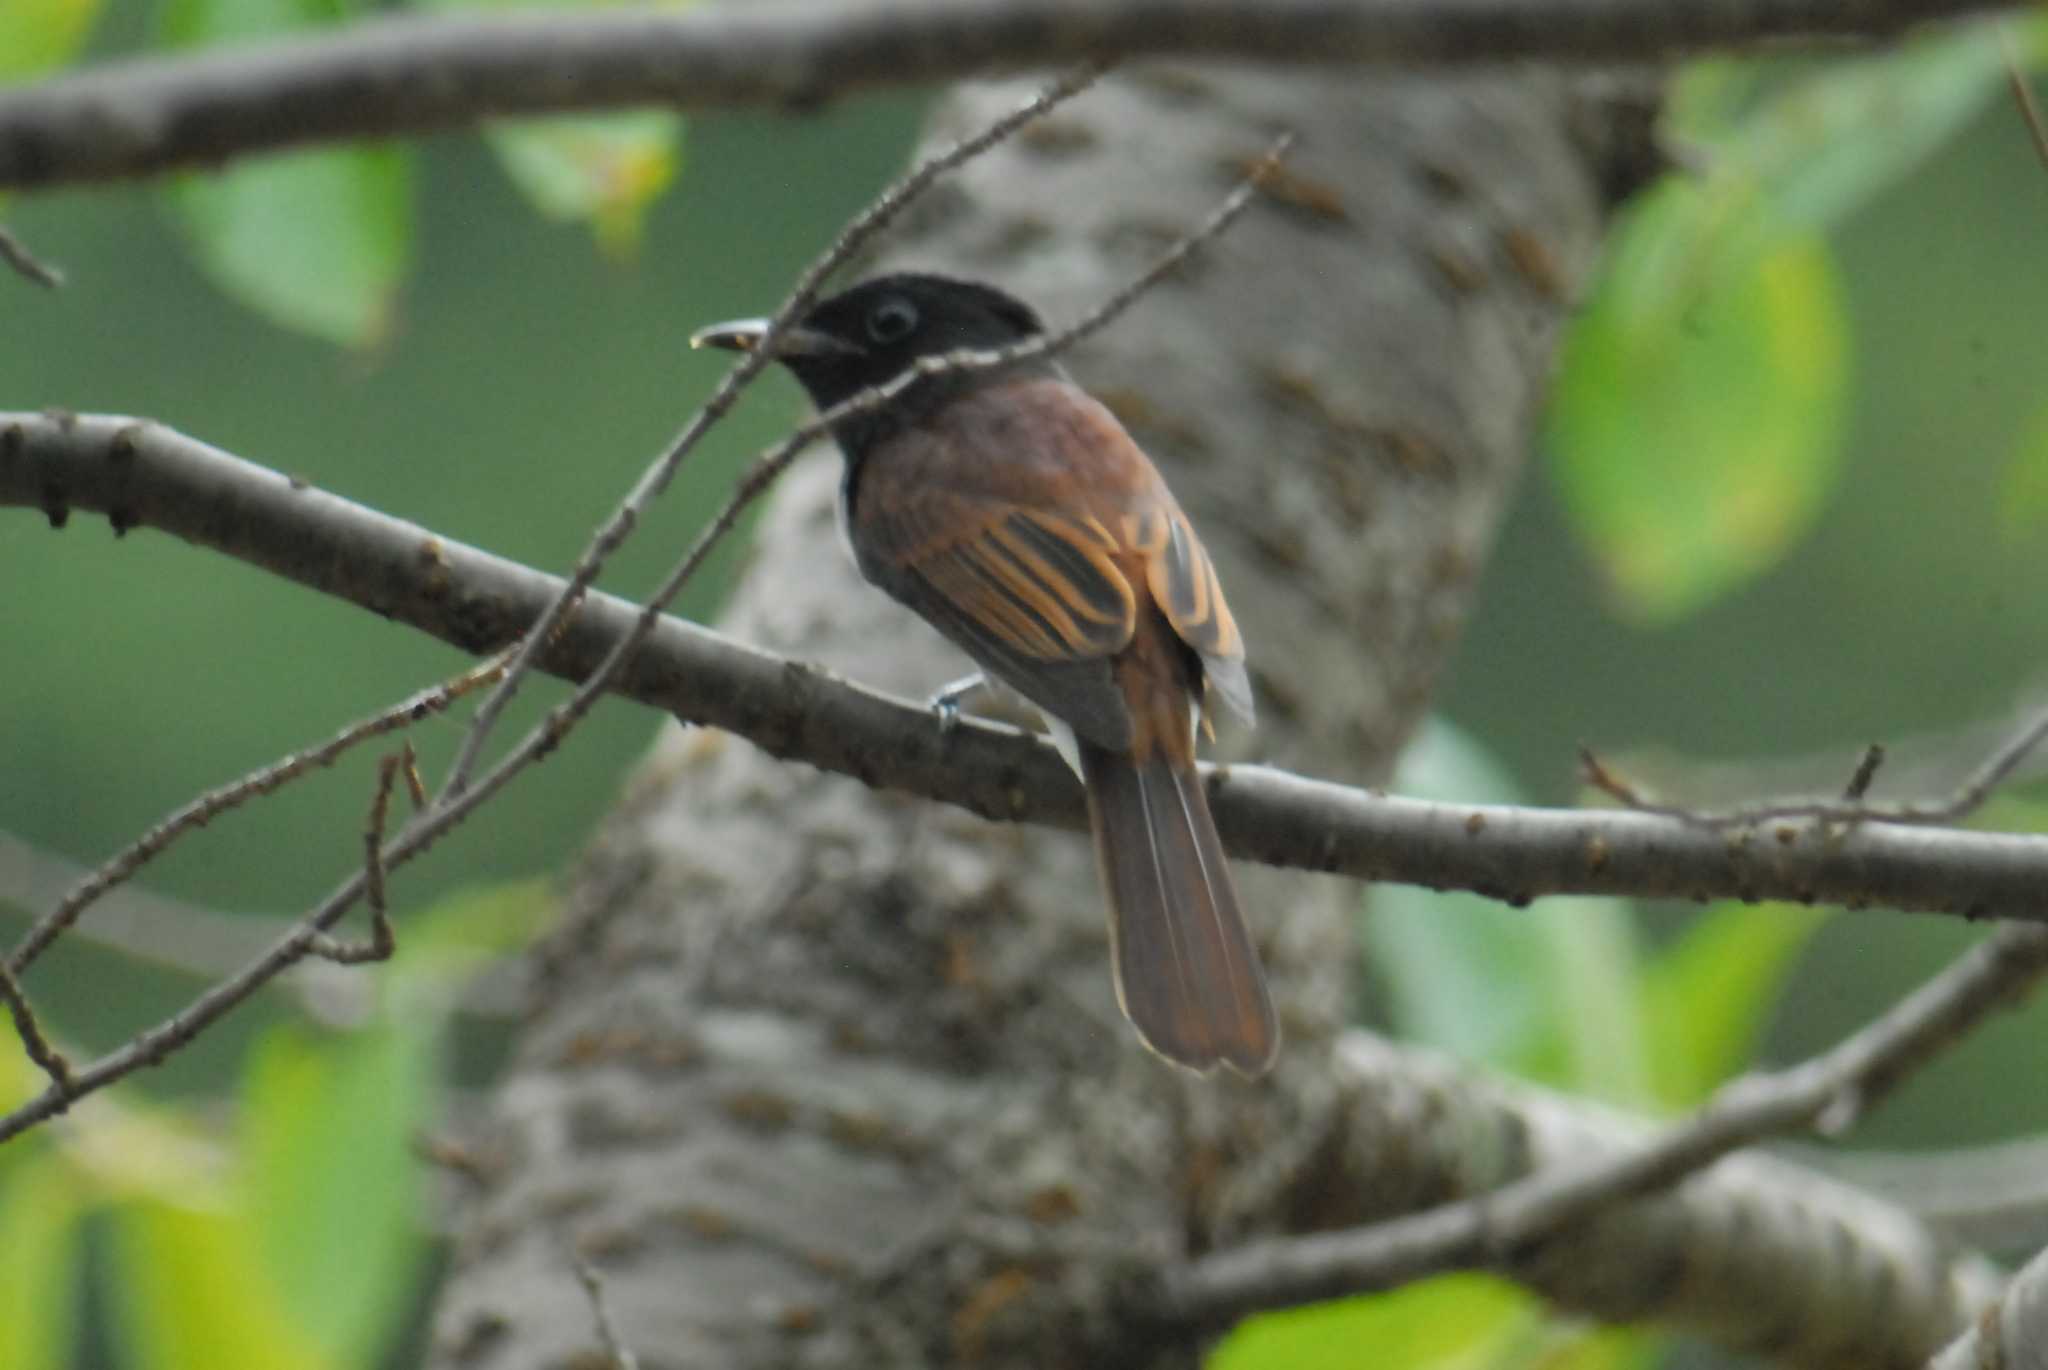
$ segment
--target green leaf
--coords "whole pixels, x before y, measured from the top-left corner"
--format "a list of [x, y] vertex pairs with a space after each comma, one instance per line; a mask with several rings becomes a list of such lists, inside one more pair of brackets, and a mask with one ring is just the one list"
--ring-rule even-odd
[[81, 48], [101, 8], [100, 0], [7, 0], [0, 4], [0, 85], [62, 67]]
[[1810, 525], [1836, 481], [1848, 366], [1848, 338], [1830, 253], [1818, 236], [1775, 229], [1756, 206], [1724, 205], [1733, 222], [1709, 225], [1701, 191], [1669, 182], [1627, 215], [1595, 294], [1568, 330], [1546, 427], [1553, 471], [1567, 512], [1602, 569], [1622, 611], [1643, 622], [1670, 622], [1774, 566]]
[[336, 1364], [372, 1365], [411, 1304], [426, 1248], [417, 1217], [422, 1199], [418, 1164], [410, 1140], [425, 1117], [436, 1052], [433, 1036], [382, 1023], [351, 1035], [317, 1037], [291, 1026], [268, 1032], [255, 1048], [241, 1097], [246, 1165], [241, 1187], [257, 1247], [282, 1307], [306, 1339]]
[[368, 349], [389, 333], [396, 293], [409, 259], [411, 223], [410, 162], [397, 148], [364, 147], [285, 155], [242, 164], [216, 176], [179, 178], [167, 191], [174, 216], [201, 266], [223, 291], [281, 326], [338, 344]]
[[9, 1111], [38, 1093], [45, 1082], [28, 1057], [8, 1015], [0, 1012], [0, 1112]]
[[[236, 164], [220, 174], [177, 178], [165, 192], [172, 215], [202, 268], [228, 294], [284, 327], [347, 346], [370, 347], [381, 341], [390, 328], [396, 290], [408, 264], [412, 217], [410, 155], [396, 146], [356, 146], [274, 156]], [[173, 46], [236, 41], [330, 23], [346, 14], [340, 0], [177, 0], [166, 10], [165, 39]]]
[[1684, 934], [1659, 956], [1644, 981], [1644, 1010], [1650, 1033], [1658, 1100], [1671, 1110], [1693, 1106], [1750, 1062], [1784, 983], [1808, 941], [1829, 916], [1830, 910], [1785, 904], [1754, 904], [1718, 903], [1691, 924]]
[[0, 1365], [12, 1370], [60, 1370], [74, 1364], [82, 1252], [80, 1219], [85, 1205], [69, 1170], [57, 1156], [43, 1151], [15, 1169], [0, 1187], [0, 1251], [5, 1253], [7, 1275], [0, 1279]]
[[159, 1197], [142, 1197], [121, 1204], [111, 1212], [115, 1278], [108, 1281], [126, 1366], [136, 1370], [220, 1370], [224, 1367], [261, 1367], [265, 1370], [341, 1370], [299, 1324], [295, 1309], [280, 1296], [250, 1217], [240, 1210], [188, 1205]]
[[[1386, 885], [1373, 889], [1360, 930], [1366, 957], [1386, 990], [1392, 1025], [1399, 1035], [1478, 1061], [1625, 1103], [1641, 1101], [1649, 1091], [1635, 983], [1636, 930], [1629, 906], [1622, 901], [1559, 896], [1519, 910], [1475, 894]], [[1522, 797], [1512, 782], [1475, 743], [1442, 719], [1431, 719], [1403, 757], [1395, 783], [1400, 792], [1433, 799], [1512, 803]]]
[[[1871, 58], [1801, 64], [1713, 61], [1689, 67], [1670, 106], [1669, 135], [1706, 167], [1697, 177], [1667, 177], [1627, 214], [1613, 236], [1593, 297], [1567, 334], [1547, 431], [1563, 503], [1624, 613], [1643, 623], [1666, 623], [1704, 606], [1776, 565], [1807, 531], [1836, 481], [1848, 366], [1848, 341], [1830, 255], [1819, 235], [1908, 174], [1943, 145], [2002, 88], [2006, 60], [1992, 28], [1956, 27]], [[2037, 54], [2048, 31], [2038, 19], [2009, 29]]]

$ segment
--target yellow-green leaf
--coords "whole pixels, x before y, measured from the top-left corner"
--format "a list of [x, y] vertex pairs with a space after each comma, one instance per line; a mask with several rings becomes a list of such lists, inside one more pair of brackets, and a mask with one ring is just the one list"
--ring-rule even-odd
[[436, 1051], [433, 1036], [383, 1022], [347, 1036], [319, 1036], [295, 1027], [275, 1028], [256, 1046], [241, 1097], [245, 1167], [239, 1190], [253, 1227], [258, 1252], [295, 1327], [338, 1365], [374, 1365], [411, 1303], [426, 1247], [418, 1216], [421, 1203], [420, 1170], [410, 1144], [425, 1115]]
[[82, 1197], [62, 1158], [45, 1150], [12, 1170], [0, 1188], [0, 1251], [5, 1253], [6, 1276], [0, 1278], [0, 1365], [12, 1370], [61, 1370], [75, 1363], [81, 1246]]
[[115, 1277], [108, 1282], [126, 1367], [136, 1370], [220, 1370], [224, 1367], [261, 1367], [265, 1370], [342, 1370], [298, 1323], [295, 1310], [283, 1297], [265, 1262], [254, 1224], [243, 1211], [184, 1205], [162, 1197], [132, 1199], [111, 1212]]
[[[588, 223], [597, 242], [608, 255], [622, 259], [637, 250], [646, 211], [679, 173], [685, 120], [673, 110], [645, 109], [501, 121], [485, 126], [486, 140], [517, 189], [540, 213], [562, 220]], [[514, 11], [561, 4], [563, 0], [421, 0], [428, 8]], [[581, 9], [617, 8], [622, 0], [579, 0]], [[672, 0], [665, 8], [678, 8], [691, 0]]]
[[1428, 1280], [1385, 1294], [1339, 1300], [1248, 1319], [1220, 1343], [1207, 1362], [1207, 1370], [1492, 1370], [1646, 1370], [1660, 1359], [1664, 1343], [1654, 1335], [1630, 1329], [1595, 1327], [1554, 1315], [1541, 1299], [1505, 1281], [1484, 1275], [1451, 1275]]
[[647, 208], [672, 182], [679, 169], [683, 119], [672, 111], [644, 110], [610, 114], [571, 115], [494, 124], [486, 129], [487, 140], [511, 179], [534, 206], [551, 217], [588, 222], [600, 246], [615, 257], [629, 256], [637, 248]]
[[1339, 1300], [1249, 1318], [1226, 1336], [1206, 1360], [1206, 1370], [1358, 1370], [1362, 1365], [1384, 1370], [1463, 1367], [1474, 1370], [1489, 1364], [1523, 1334], [1537, 1307], [1534, 1297], [1487, 1275], [1458, 1275], [1429, 1280], [1389, 1294]]
[[69, 61], [82, 45], [101, 8], [100, 0], [5, 0], [0, 5], [0, 85], [55, 69]]

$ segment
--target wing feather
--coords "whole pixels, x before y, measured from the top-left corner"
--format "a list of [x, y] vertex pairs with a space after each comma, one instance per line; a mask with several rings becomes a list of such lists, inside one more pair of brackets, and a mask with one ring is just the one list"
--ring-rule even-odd
[[1252, 702], [1241, 637], [1208, 554], [1155, 468], [1107, 409], [1062, 381], [1037, 379], [970, 395], [946, 409], [933, 430], [900, 436], [885, 456], [898, 474], [884, 493], [870, 484], [854, 500], [863, 573], [923, 613], [989, 672], [1104, 747], [1131, 736], [1131, 721], [1107, 662], [1131, 643], [1140, 612], [1158, 611], [1200, 660], [1208, 690], [1249, 721]]

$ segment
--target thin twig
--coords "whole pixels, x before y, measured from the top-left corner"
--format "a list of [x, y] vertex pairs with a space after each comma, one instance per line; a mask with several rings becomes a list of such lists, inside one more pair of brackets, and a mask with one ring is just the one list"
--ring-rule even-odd
[[1842, 799], [1849, 803], [1862, 803], [1886, 758], [1886, 750], [1881, 743], [1871, 743], [1867, 747], [1843, 790]]
[[1019, 128], [1087, 88], [1098, 76], [1101, 68], [1092, 65], [1052, 83], [1028, 101], [971, 136], [926, 159], [886, 189], [812, 261], [772, 317], [760, 345], [740, 358], [661, 455], [653, 462], [587, 546], [559, 594], [520, 641], [509, 672], [476, 713], [440, 791], [442, 798], [460, 794], [469, 782], [489, 736], [543, 649], [591, 586], [612, 554], [626, 541], [692, 451], [772, 359], [773, 340], [808, 308], [825, 279], [900, 215], [940, 177], [1006, 139]]
[[1581, 774], [1587, 783], [1631, 809], [1713, 829], [1728, 829], [1789, 820], [1802, 820], [1832, 825], [1879, 824], [1906, 826], [1940, 826], [1956, 823], [1981, 808], [2048, 735], [2048, 708], [2044, 710], [1995, 749], [1948, 798], [1929, 803], [1869, 804], [1860, 799], [1885, 756], [1875, 743], [1859, 765], [1843, 800], [1756, 804], [1710, 811], [1652, 800], [1583, 745], [1580, 749]]
[[61, 1097], [70, 1097], [75, 1087], [71, 1065], [67, 1058], [53, 1046], [44, 1033], [17, 977], [0, 964], [0, 1000], [4, 1000], [26, 1054], [51, 1081], [51, 1088]]
[[309, 940], [309, 953], [345, 966], [388, 960], [395, 950], [395, 936], [389, 919], [385, 888], [386, 869], [382, 851], [390, 798], [401, 767], [410, 773], [417, 758], [408, 742], [400, 752], [384, 757], [380, 763], [376, 785], [364, 831], [364, 901], [370, 914], [371, 932], [364, 942], [346, 942], [323, 933]]
[[18, 977], [97, 899], [129, 878], [180, 838], [255, 797], [266, 795], [316, 769], [330, 765], [342, 754], [368, 740], [394, 732], [447, 709], [463, 695], [495, 678], [505, 667], [506, 658], [501, 654], [447, 681], [419, 692], [375, 715], [347, 726], [328, 741], [308, 750], [295, 753], [196, 798], [177, 809], [67, 892], [51, 910], [35, 923], [6, 960], [5, 968]]
[[635, 1354], [619, 1335], [610, 1310], [602, 1276], [588, 1258], [576, 1252], [573, 1256], [574, 1269], [590, 1303], [595, 1329], [613, 1370], [639, 1370], [639, 1363]]
[[2008, 25], [2001, 23], [1996, 27], [2005, 63], [2009, 88], [2038, 158], [2048, 169], [2048, 126], [2032, 89], [2028, 67], [2017, 50]]
[[1894, 1088], [1908, 1073], [1960, 1041], [1996, 1011], [2011, 1006], [2048, 971], [2048, 929], [2007, 924], [1837, 1047], [1787, 1070], [1744, 1077], [1724, 1087], [1704, 1109], [1621, 1156], [1540, 1172], [1499, 1190], [1360, 1229], [1250, 1244], [1199, 1259], [1162, 1279], [1158, 1316], [1213, 1325], [1256, 1311], [1390, 1287], [1446, 1270], [1502, 1262], [1535, 1243], [1620, 1203], [1669, 1186], [1743, 1146], [1799, 1129], [1838, 1130]]
[[52, 289], [61, 288], [66, 282], [62, 270], [40, 261], [17, 236], [4, 226], [0, 226], [0, 259], [20, 275], [34, 283]]

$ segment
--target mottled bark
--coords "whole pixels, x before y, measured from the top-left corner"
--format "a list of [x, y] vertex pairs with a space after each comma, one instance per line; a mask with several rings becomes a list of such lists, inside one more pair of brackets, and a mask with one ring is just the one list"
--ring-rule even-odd
[[[1353, 1192], [1319, 1197], [1332, 1102], [1331, 1042], [1353, 1007], [1353, 883], [1241, 869], [1245, 904], [1265, 939], [1288, 1041], [1275, 1074], [1256, 1084], [1183, 1077], [1142, 1052], [1112, 1003], [1100, 903], [1085, 839], [1002, 825], [777, 762], [716, 731], [677, 730], [663, 740], [573, 883], [570, 919], [545, 956], [540, 1003], [499, 1096], [488, 1144], [497, 1178], [466, 1206], [436, 1329], [436, 1365], [491, 1368], [594, 1364], [597, 1336], [562, 1247], [576, 1241], [603, 1267], [619, 1328], [648, 1366], [1177, 1363], [1185, 1343], [1131, 1340], [1117, 1294], [1135, 1270], [1251, 1232], [1299, 1229], [1382, 1206]], [[1571, 136], [1567, 97], [1541, 79], [1358, 79], [1176, 69], [1122, 74], [947, 184], [889, 260], [996, 278], [1062, 320], [1111, 288], [1205, 209], [1280, 126], [1302, 131], [1289, 179], [1224, 242], [1069, 362], [1156, 456], [1209, 542], [1248, 639], [1262, 716], [1257, 734], [1226, 732], [1222, 751], [1361, 782], [1379, 778], [1426, 706], [1523, 453], [1556, 322], [1599, 233], [1599, 172]], [[961, 667], [934, 634], [854, 578], [831, 527], [837, 458], [821, 453], [777, 492], [726, 626], [740, 635], [894, 689], [927, 689]], [[1014, 86], [954, 98], [939, 123], [955, 132], [1019, 97]]]

